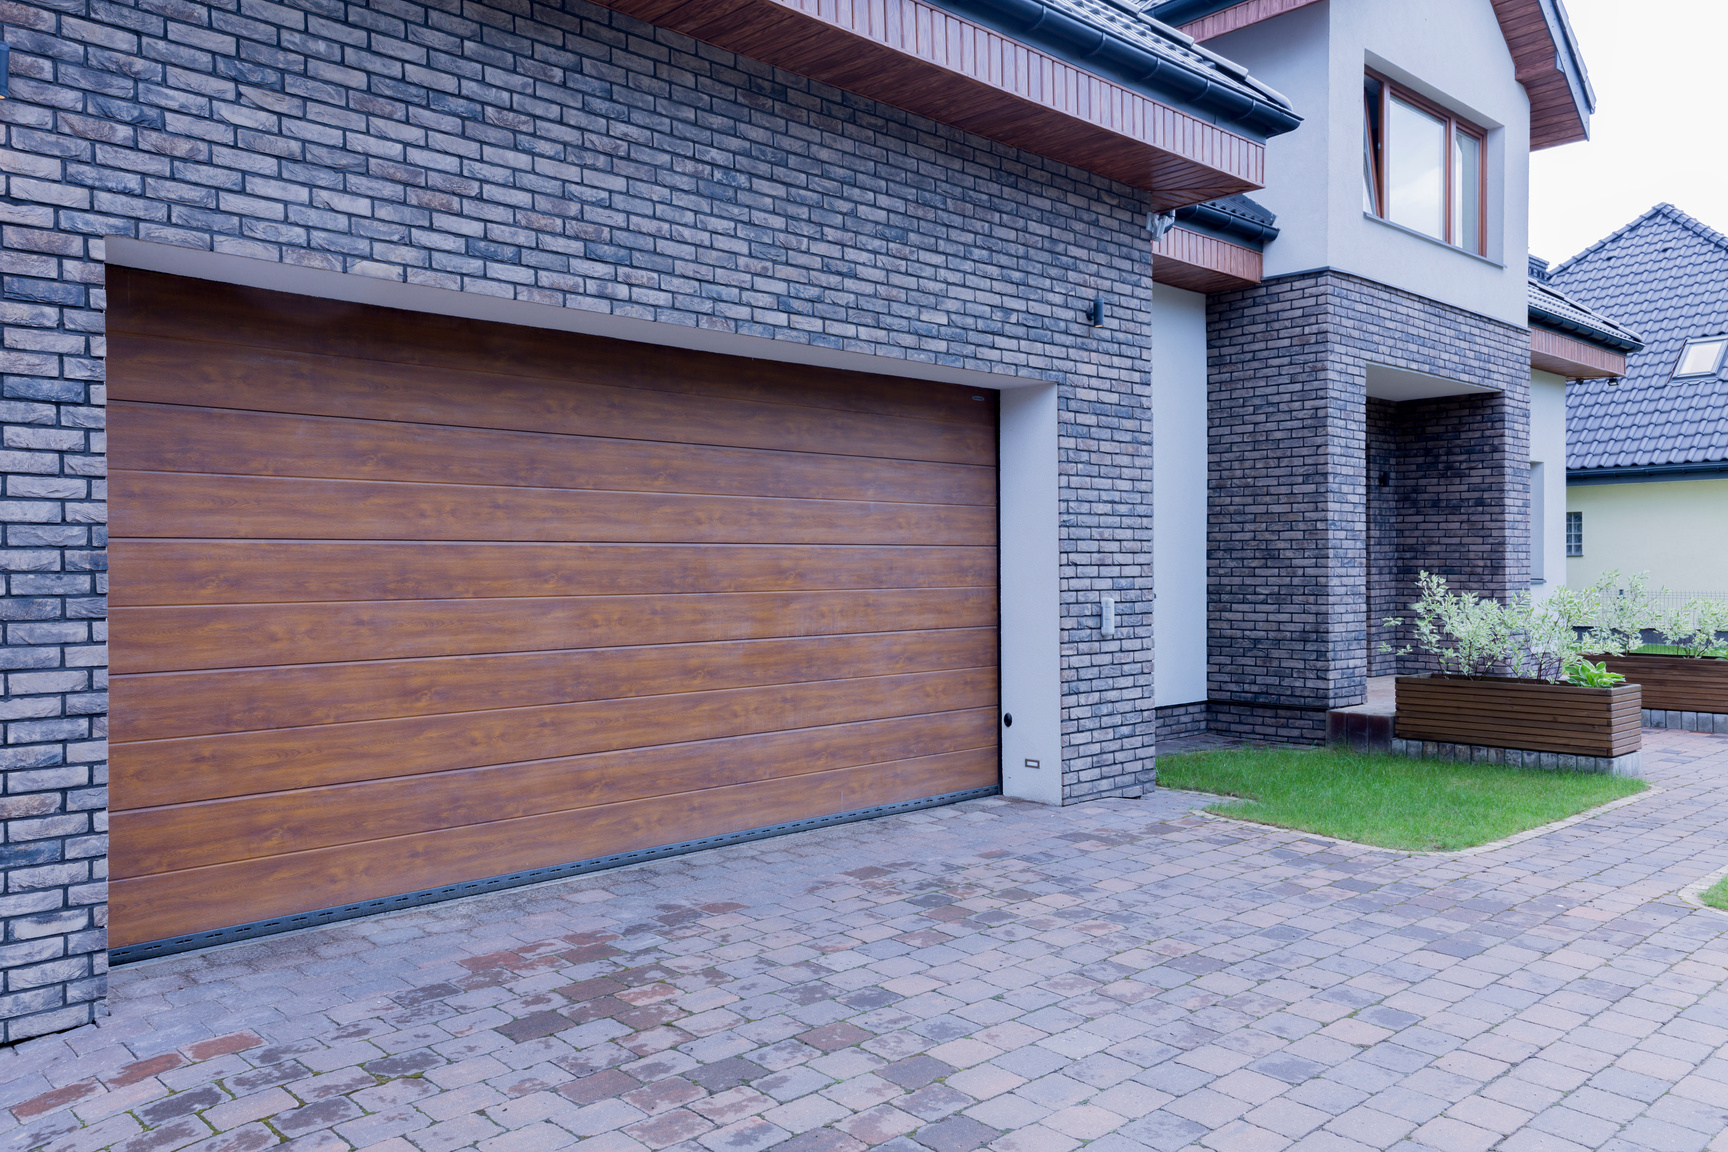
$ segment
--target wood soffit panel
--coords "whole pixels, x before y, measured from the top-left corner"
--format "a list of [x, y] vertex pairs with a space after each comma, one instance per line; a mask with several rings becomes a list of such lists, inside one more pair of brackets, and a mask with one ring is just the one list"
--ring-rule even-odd
[[1559, 51], [1539, 0], [1493, 0], [1493, 7], [1515, 66], [1517, 79], [1526, 89], [1531, 105], [1530, 146], [1532, 151], [1588, 139], [1587, 116], [1579, 107], [1559, 57]]
[[1577, 338], [1540, 327], [1531, 327], [1531, 368], [1577, 379], [1625, 376], [1627, 361], [1625, 353], [1604, 348]]
[[1219, 292], [1254, 286], [1262, 280], [1262, 254], [1253, 249], [1180, 227], [1170, 229], [1162, 241], [1152, 243], [1154, 282], [1172, 287], [1203, 293]]
[[1319, 1], [1317, 0], [1245, 0], [1243, 2], [1180, 26], [1179, 30], [1199, 41], [1206, 41]]
[[1097, 174], [1150, 193], [1152, 206], [1160, 211], [1252, 190], [1264, 184], [1264, 146], [919, 0], [599, 0], [605, 7], [742, 55]]
[[[1493, 0], [1494, 11], [1515, 66], [1517, 80], [1525, 87], [1531, 103], [1531, 151], [1588, 139], [1587, 115], [1581, 111], [1559, 57], [1559, 50], [1539, 0]], [[1181, 31], [1203, 42], [1306, 6], [1318, 0], [1248, 0], [1180, 26]]]

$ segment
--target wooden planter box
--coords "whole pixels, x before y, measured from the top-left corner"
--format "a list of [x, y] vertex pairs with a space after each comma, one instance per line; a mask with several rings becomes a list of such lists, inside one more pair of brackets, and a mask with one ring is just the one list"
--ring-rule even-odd
[[1511, 678], [1426, 676], [1396, 678], [1396, 738], [1611, 758], [1639, 751], [1641, 743], [1641, 696], [1639, 685], [1630, 683], [1613, 688], [1588, 688]]
[[1626, 676], [1629, 682], [1642, 687], [1642, 707], [1647, 709], [1728, 714], [1728, 659], [1690, 657], [1667, 655], [1627, 655], [1592, 658], [1605, 662], [1608, 669]]

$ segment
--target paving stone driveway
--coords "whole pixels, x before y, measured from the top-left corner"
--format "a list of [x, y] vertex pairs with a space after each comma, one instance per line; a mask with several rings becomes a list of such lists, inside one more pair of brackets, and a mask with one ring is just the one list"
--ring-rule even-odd
[[673, 1149], [677, 1152], [914, 1152], [1219, 1149], [1265, 1150], [1728, 1150], [1728, 915], [1688, 907], [1675, 892], [1728, 863], [1728, 737], [1646, 731], [1646, 770], [1665, 792], [1519, 844], [1473, 855], [1410, 857], [1191, 815], [1194, 798], [1173, 793], [1054, 809], [996, 799], [732, 848], [124, 968], [113, 977], [114, 1015], [103, 1025], [27, 1042], [0, 1056], [0, 1104], [18, 1147], [141, 1152], [372, 1148], [397, 1152]]

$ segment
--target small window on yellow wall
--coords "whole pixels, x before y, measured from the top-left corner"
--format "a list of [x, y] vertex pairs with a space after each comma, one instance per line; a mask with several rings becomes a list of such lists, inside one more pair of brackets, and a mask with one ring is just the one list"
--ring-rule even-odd
[[1484, 132], [1441, 108], [1370, 72], [1364, 87], [1364, 211], [1478, 255], [1485, 251], [1485, 217]]

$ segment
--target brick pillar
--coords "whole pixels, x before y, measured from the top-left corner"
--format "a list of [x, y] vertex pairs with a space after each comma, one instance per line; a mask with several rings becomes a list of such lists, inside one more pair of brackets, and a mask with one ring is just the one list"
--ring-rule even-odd
[[[1416, 570], [1445, 571], [1460, 585], [1502, 597], [1527, 584], [1528, 335], [1524, 329], [1345, 274], [1320, 271], [1210, 298], [1210, 726], [1218, 731], [1311, 743], [1324, 738], [1326, 710], [1362, 702], [1367, 674], [1392, 671], [1389, 661], [1369, 657], [1381, 615], [1408, 604]], [[1397, 404], [1367, 399], [1366, 380], [1370, 363], [1418, 371], [1496, 391]]]
[[[1062, 693], [1063, 804], [1111, 796], [1137, 797], [1154, 782], [1155, 729], [1152, 618], [1152, 438], [1150, 380], [1142, 373], [1130, 380], [1094, 380], [1058, 389], [1058, 455], [1062, 623], [1061, 676]], [[1104, 640], [1100, 631], [1101, 598], [1108, 594], [1117, 600], [1116, 638]], [[1124, 335], [1150, 342], [1144, 312], [1121, 321], [1137, 330]]]
[[[4, 336], [0, 471], [5, 472], [4, 527], [4, 674], [5, 775], [3, 872], [0, 1017], [7, 1043], [91, 1021], [103, 999], [106, 976], [106, 738], [105, 509], [102, 364], [91, 352], [101, 333], [99, 242], [57, 224], [57, 204], [14, 202], [0, 206], [4, 232]], [[84, 204], [89, 193], [12, 176], [12, 195]], [[44, 180], [53, 180], [60, 162], [14, 154], [13, 160]], [[28, 115], [30, 109], [7, 100], [4, 111]]]

